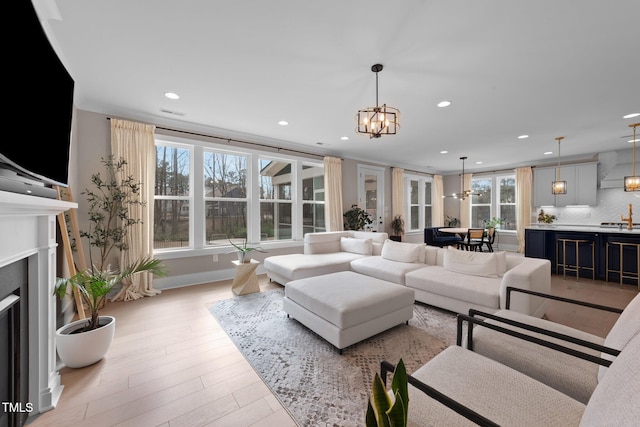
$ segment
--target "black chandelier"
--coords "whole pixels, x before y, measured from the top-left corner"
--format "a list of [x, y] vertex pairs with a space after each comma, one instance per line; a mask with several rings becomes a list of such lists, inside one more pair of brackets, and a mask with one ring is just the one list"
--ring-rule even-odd
[[468, 157], [464, 156], [459, 158], [462, 160], [462, 166], [461, 185], [461, 189], [460, 193], [454, 193], [448, 196], [442, 196], [445, 197], [450, 197], [457, 198], [463, 200], [472, 196], [478, 196], [482, 193], [476, 193], [469, 189], [464, 190], [464, 182], [465, 168], [464, 163], [467, 158]]
[[376, 106], [359, 110], [356, 117], [357, 121], [356, 131], [360, 134], [365, 134], [372, 138], [378, 138], [384, 135], [395, 135], [400, 126], [399, 120], [400, 112], [397, 108], [390, 107], [385, 104], [379, 107], [378, 100], [378, 73], [383, 70], [383, 65], [379, 64], [374, 64], [370, 70], [376, 73]]

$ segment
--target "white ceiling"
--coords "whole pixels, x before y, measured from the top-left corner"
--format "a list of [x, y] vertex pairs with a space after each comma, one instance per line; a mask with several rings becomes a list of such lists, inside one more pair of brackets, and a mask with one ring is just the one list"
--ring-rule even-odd
[[[61, 20], [47, 20], [45, 28], [76, 82], [75, 104], [80, 109], [218, 135], [239, 135], [305, 151], [371, 161], [412, 170], [448, 174], [461, 170], [460, 156], [467, 156], [466, 171], [490, 170], [528, 164], [554, 163], [557, 158], [556, 136], [565, 136], [560, 147], [563, 159], [587, 157], [599, 152], [629, 149], [630, 124], [640, 119], [623, 119], [624, 114], [640, 112], [640, 0], [538, 0], [534, 1], [460, 0], [347, 1], [253, 0], [56, 0]], [[385, 65], [379, 76], [379, 100], [402, 111], [399, 134], [371, 140], [355, 133], [355, 111], [375, 104], [375, 75], [370, 69], [375, 62]], [[41, 16], [52, 16], [52, 0], [34, 0]], [[162, 95], [169, 90], [182, 96], [173, 102]], [[442, 99], [453, 102], [449, 108], [435, 107]], [[278, 126], [278, 120], [288, 120], [290, 126]], [[531, 135], [527, 140], [516, 139], [521, 134]]]

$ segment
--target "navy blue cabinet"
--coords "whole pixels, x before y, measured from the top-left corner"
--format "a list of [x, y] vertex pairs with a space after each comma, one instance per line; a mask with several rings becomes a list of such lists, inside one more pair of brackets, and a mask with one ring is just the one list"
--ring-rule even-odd
[[[594, 243], [593, 254], [595, 263], [591, 264], [591, 247], [588, 243], [580, 245], [578, 254], [581, 265], [594, 268], [596, 279], [620, 282], [620, 259], [622, 254], [624, 272], [623, 283], [638, 285], [637, 277], [638, 271], [638, 249], [636, 245], [640, 245], [640, 235], [625, 233], [557, 230], [552, 228], [546, 229], [525, 229], [525, 256], [550, 260], [552, 265], [552, 273], [557, 271], [562, 275], [562, 268], [557, 270], [558, 257], [562, 258], [562, 249], [557, 244], [558, 239], [583, 240]], [[575, 245], [566, 245], [566, 264], [575, 265]], [[590, 270], [586, 269], [580, 272], [580, 277], [591, 278], [592, 274]], [[615, 242], [627, 243], [622, 249]], [[567, 271], [567, 275], [575, 276], [575, 272]], [[607, 244], [609, 244], [609, 253], [607, 256]], [[607, 278], [607, 268], [609, 273]]]

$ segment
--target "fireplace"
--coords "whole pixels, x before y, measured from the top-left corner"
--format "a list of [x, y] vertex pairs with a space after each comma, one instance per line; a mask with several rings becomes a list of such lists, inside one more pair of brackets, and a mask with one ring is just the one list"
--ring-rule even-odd
[[2, 407], [0, 425], [22, 426], [28, 417], [55, 408], [63, 388], [57, 366], [55, 343], [56, 315], [56, 301], [53, 294], [56, 272], [56, 214], [75, 207], [75, 203], [0, 191], [0, 400]]

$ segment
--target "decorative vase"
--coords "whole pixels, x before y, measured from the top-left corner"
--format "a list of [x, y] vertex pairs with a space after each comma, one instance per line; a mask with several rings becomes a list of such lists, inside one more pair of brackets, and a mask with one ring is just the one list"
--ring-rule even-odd
[[61, 361], [67, 366], [71, 368], [79, 368], [91, 365], [102, 359], [108, 351], [112, 343], [115, 331], [115, 318], [111, 316], [99, 316], [99, 328], [93, 330], [82, 332], [75, 332], [85, 327], [88, 323], [90, 319], [81, 319], [68, 324], [60, 328], [56, 332], [56, 348]]
[[238, 255], [238, 259], [239, 263], [245, 263], [250, 261], [250, 257], [248, 253], [243, 251], [238, 251], [237, 253]]

